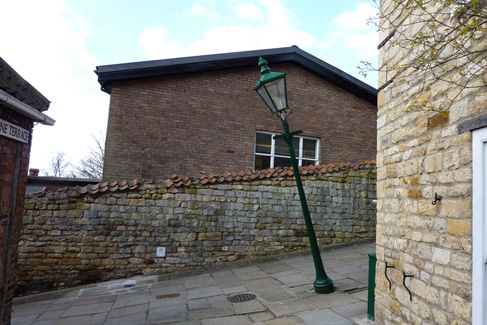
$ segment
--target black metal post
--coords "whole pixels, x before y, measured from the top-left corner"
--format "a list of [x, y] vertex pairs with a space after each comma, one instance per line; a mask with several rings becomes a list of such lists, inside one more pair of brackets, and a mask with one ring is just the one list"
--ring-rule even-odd
[[293, 146], [293, 135], [303, 132], [301, 131], [289, 132], [289, 126], [285, 118], [282, 122], [284, 134], [275, 136], [275, 138], [283, 138], [286, 143], [287, 143], [290, 155], [292, 166], [294, 170], [294, 174], [302, 208], [309, 239], [316, 272], [316, 278], [314, 282], [314, 288], [316, 293], [325, 294], [333, 292], [335, 289], [333, 282], [327, 275], [324, 268], [316, 238], [307, 203], [296, 158]]

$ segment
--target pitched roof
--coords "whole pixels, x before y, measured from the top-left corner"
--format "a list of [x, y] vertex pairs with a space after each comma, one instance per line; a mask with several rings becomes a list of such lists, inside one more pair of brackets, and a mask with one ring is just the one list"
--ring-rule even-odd
[[98, 81], [103, 92], [111, 93], [111, 83], [117, 81], [141, 78], [196, 72], [200, 72], [232, 68], [253, 67], [257, 68], [258, 58], [263, 57], [272, 64], [283, 62], [293, 62], [341, 88], [375, 105], [377, 101], [377, 89], [363, 82], [335, 67], [300, 49], [296, 45], [289, 47], [208, 55], [159, 60], [126, 63], [109, 65], [97, 66], [95, 72], [98, 76]]
[[45, 97], [35, 88], [31, 84], [25, 80], [9, 65], [0, 57], [0, 90], [1, 90], [27, 105], [41, 112], [49, 109], [50, 101]]

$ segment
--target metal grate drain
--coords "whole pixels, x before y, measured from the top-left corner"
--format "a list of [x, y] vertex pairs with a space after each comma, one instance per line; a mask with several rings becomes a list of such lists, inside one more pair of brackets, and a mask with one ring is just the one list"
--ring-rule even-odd
[[250, 301], [256, 299], [256, 295], [255, 294], [247, 293], [241, 293], [243, 294], [238, 294], [228, 297], [227, 300], [233, 303], [238, 303]]
[[155, 298], [157, 299], [162, 299], [175, 298], [180, 296], [180, 293], [172, 293], [170, 294], [160, 295]]

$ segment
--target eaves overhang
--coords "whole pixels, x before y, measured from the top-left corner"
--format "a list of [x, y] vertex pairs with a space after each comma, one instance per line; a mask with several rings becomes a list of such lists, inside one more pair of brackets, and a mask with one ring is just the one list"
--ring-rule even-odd
[[178, 58], [97, 66], [95, 71], [103, 92], [111, 93], [111, 86], [113, 82], [133, 79], [209, 71], [216, 70], [257, 66], [259, 57], [263, 57], [272, 64], [286, 62], [293, 62], [337, 86], [375, 105], [377, 104], [377, 89], [365, 83], [335, 67], [302, 50], [296, 46], [259, 50]]

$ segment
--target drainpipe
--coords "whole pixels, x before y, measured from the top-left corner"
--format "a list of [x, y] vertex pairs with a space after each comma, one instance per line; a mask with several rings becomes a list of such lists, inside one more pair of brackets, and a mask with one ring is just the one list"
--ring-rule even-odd
[[55, 120], [48, 116], [40, 112], [28, 105], [17, 99], [0, 89], [0, 103], [4, 102], [3, 103], [8, 106], [14, 110], [31, 119], [36, 122], [40, 122], [40, 123], [45, 125], [54, 126]]

